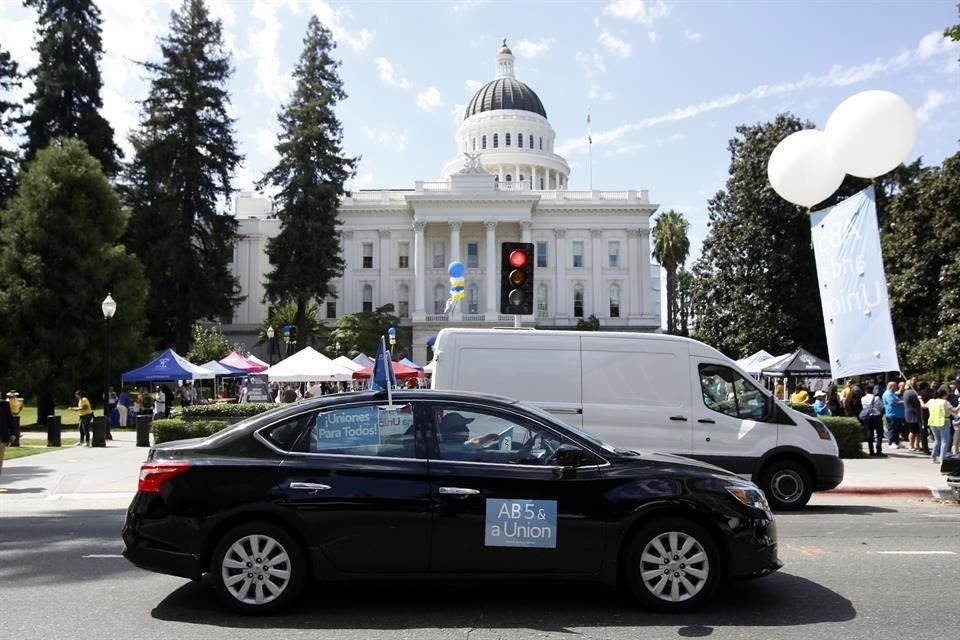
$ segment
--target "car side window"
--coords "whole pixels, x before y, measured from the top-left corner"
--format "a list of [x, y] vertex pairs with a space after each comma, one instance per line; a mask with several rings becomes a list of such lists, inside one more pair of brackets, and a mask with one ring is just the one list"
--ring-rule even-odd
[[415, 414], [411, 404], [391, 408], [384, 405], [368, 405], [339, 408], [320, 412], [310, 424], [306, 448], [308, 453], [317, 453], [362, 456], [416, 458], [415, 430]]
[[759, 388], [729, 367], [711, 364], [700, 364], [699, 369], [703, 401], [707, 408], [739, 419], [763, 420], [766, 408], [766, 397]]
[[539, 465], [549, 464], [552, 455], [563, 441], [560, 437], [542, 426], [530, 423], [516, 416], [449, 406], [435, 406], [434, 417], [440, 459], [489, 463]]

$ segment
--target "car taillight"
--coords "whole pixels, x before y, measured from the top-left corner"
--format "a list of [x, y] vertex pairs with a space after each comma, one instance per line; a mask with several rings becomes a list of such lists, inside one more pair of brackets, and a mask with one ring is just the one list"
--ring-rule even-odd
[[162, 485], [170, 479], [184, 472], [189, 468], [190, 464], [185, 461], [170, 461], [168, 462], [149, 462], [142, 465], [140, 471], [138, 487], [138, 492], [159, 492]]

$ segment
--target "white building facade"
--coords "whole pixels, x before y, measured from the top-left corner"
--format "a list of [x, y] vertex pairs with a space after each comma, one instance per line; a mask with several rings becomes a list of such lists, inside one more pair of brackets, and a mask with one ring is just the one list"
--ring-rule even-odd
[[[497, 56], [496, 78], [479, 89], [468, 105], [456, 137], [458, 155], [444, 166], [442, 181], [418, 181], [412, 190], [361, 190], [344, 199], [339, 212], [344, 273], [335, 283], [336, 298], [320, 301], [321, 320], [333, 325], [339, 316], [392, 304], [403, 325], [412, 328], [411, 358], [420, 363], [427, 361], [429, 339], [445, 326], [512, 326], [513, 317], [499, 314], [500, 246], [505, 241], [533, 242], [536, 254], [534, 315], [522, 317], [522, 325], [549, 328], [575, 327], [578, 321], [595, 316], [605, 330], [656, 331], [660, 326], [660, 267], [651, 262], [650, 220], [658, 205], [650, 203], [647, 190], [571, 191], [566, 188], [570, 170], [566, 160], [553, 152], [555, 136], [538, 95], [513, 76], [513, 56], [505, 41]], [[233, 269], [246, 299], [235, 311], [232, 325], [224, 328], [238, 337], [253, 333], [268, 317], [261, 284], [269, 267], [265, 251], [267, 240], [280, 231], [268, 200], [243, 194], [236, 202], [240, 239], [236, 247]], [[451, 313], [445, 312], [450, 287], [447, 267], [453, 260], [465, 264], [465, 297]]]

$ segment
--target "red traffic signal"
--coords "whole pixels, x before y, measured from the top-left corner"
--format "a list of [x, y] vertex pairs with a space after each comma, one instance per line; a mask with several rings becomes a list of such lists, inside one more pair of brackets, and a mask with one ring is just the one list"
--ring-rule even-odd
[[509, 261], [510, 265], [516, 269], [520, 268], [527, 264], [527, 253], [522, 250], [512, 250], [509, 255]]
[[534, 256], [534, 247], [533, 243], [511, 242], [504, 242], [501, 247], [501, 259], [500, 312], [504, 314], [517, 315], [529, 315], [533, 313]]

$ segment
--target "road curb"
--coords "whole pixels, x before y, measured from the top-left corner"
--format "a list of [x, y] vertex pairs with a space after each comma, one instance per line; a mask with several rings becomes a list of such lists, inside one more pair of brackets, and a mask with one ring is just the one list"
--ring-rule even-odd
[[943, 500], [955, 498], [953, 492], [950, 488], [933, 487], [931, 486], [925, 487], [916, 486], [908, 487], [886, 486], [859, 486], [841, 487], [825, 492], [825, 495], [891, 495], [909, 497], [930, 497]]

